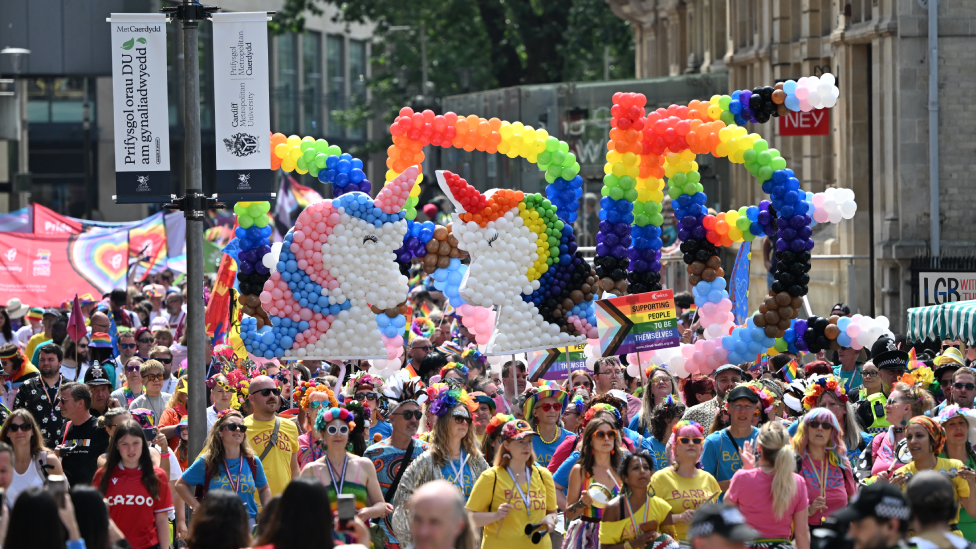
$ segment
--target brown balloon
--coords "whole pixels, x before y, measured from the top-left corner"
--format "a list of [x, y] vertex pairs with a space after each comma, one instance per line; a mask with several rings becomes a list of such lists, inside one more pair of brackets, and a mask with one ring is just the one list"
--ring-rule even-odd
[[782, 90], [784, 88], [784, 84], [783, 82], [779, 82], [774, 85], [774, 89], [778, 90]]
[[628, 282], [625, 278], [621, 280], [616, 282], [613, 288], [621, 294], [619, 295], [626, 295], [628, 288]]
[[261, 318], [257, 317], [256, 320], [256, 328], [258, 329], [262, 328], [265, 324], [265, 321]]
[[694, 261], [690, 266], [692, 274], [700, 274], [704, 271], [705, 267], [704, 263], [698, 261]]
[[701, 282], [702, 278], [700, 275], [695, 275], [693, 274], [689, 276], [689, 283], [694, 286]]
[[437, 226], [434, 231], [434, 238], [439, 241], [446, 241], [448, 237], [448, 228], [441, 226]]
[[[781, 317], [779, 322], [777, 326], [781, 330], [785, 330], [789, 328], [791, 324], [791, 320], [786, 318]], [[777, 337], [782, 337], [782, 333], [781, 335]]]
[[458, 241], [456, 237], [452, 234], [451, 233], [448, 237], [447, 241], [452, 247], [456, 247], [458, 245]]
[[830, 325], [836, 325], [840, 317], [837, 315], [833, 315], [829, 317], [828, 321]]
[[[423, 259], [424, 270], [429, 274], [436, 270], [438, 260], [438, 256], [433, 253], [428, 253]], [[433, 242], [433, 240], [430, 241]]]
[[769, 311], [769, 310], [765, 303], [761, 303], [758, 308], [759, 314], [764, 315]]
[[722, 278], [725, 276], [725, 272], [723, 268], [719, 267], [720, 268], [715, 269], [716, 273], [717, 278]]
[[799, 311], [803, 304], [803, 301], [801, 297], [794, 297], [791, 301], [791, 307], [795, 310]]
[[582, 302], [584, 294], [581, 290], [573, 290], [570, 294], [570, 298], [574, 304], [578, 304]]
[[777, 310], [779, 306], [775, 298], [775, 297], [770, 296], [763, 300], [768, 310]]
[[795, 318], [795, 310], [791, 306], [787, 305], [788, 306], [781, 306], [778, 310], [781, 317], [787, 319], [791, 319]]
[[252, 295], [247, 295], [246, 299], [245, 304], [253, 308], [260, 306], [261, 302], [258, 296], [251, 294]]
[[244, 305], [246, 304], [246, 298], [247, 296], [243, 294], [239, 294], [238, 298], [237, 300], [239, 304]]
[[767, 325], [777, 325], [780, 319], [779, 315], [777, 311], [769, 311], [765, 314], [765, 318], [767, 322]]
[[440, 242], [434, 239], [432, 239], [427, 242], [425, 246], [428, 253], [436, 253], [440, 246]]
[[453, 258], [459, 258], [460, 256], [460, 251], [457, 247], [452, 247], [448, 257]]
[[254, 316], [255, 312], [256, 312], [254, 308], [246, 305], [242, 307], [242, 312], [247, 315], [250, 316]]
[[779, 332], [778, 328], [772, 325], [768, 325], [764, 328], [764, 332], [766, 336], [771, 338], [775, 338]]
[[437, 267], [440, 268], [448, 268], [450, 265], [450, 258], [446, 256], [439, 256], [437, 262]]
[[588, 302], [592, 300], [594, 296], [593, 293], [585, 293], [584, 296], [584, 301], [586, 301]]
[[831, 340], [835, 340], [840, 333], [840, 329], [834, 324], [830, 324], [825, 328], [824, 332], [824, 336]]
[[602, 289], [607, 292], [613, 289], [614, 285], [614, 281], [608, 277], [600, 279], [599, 284]]
[[710, 283], [714, 281], [716, 277], [716, 272], [712, 269], [705, 269], [701, 274], [703, 280]]
[[390, 318], [394, 318], [398, 316], [399, 314], [399, 309], [398, 307], [394, 307], [385, 310], [385, 314]]
[[370, 310], [375, 314], [381, 314], [383, 311], [383, 309], [380, 309], [378, 306], [374, 305], [370, 305]]
[[753, 316], [753, 320], [756, 326], [762, 328], [767, 325], [764, 314], [760, 312]]
[[445, 241], [440, 241], [438, 249], [438, 254], [442, 256], [446, 256], [450, 254], [451, 248], [450, 244]]
[[686, 264], [686, 273], [690, 275], [692, 274], [696, 274], [693, 271], [692, 265], [688, 264], [687, 266]]
[[789, 114], [790, 112], [784, 103], [783, 105], [777, 105], [777, 113], [781, 116], [785, 116]]
[[567, 310], [571, 310], [575, 304], [572, 299], [568, 298], [568, 297], [564, 299], [562, 303], [562, 307]]
[[405, 315], [408, 311], [409, 313], [409, 306], [405, 303], [400, 303], [402, 304], [398, 305], [398, 310], [400, 314], [404, 314]]
[[589, 293], [593, 290], [592, 289], [591, 285], [588, 283], [582, 283], [579, 290], [585, 294]]
[[775, 90], [772, 95], [772, 99], [773, 103], [779, 105], [784, 104], [787, 96], [786, 92], [782, 90]]
[[780, 306], [787, 305], [791, 304], [792, 298], [788, 292], [781, 292], [775, 296], [776, 303]]
[[721, 267], [721, 259], [717, 256], [711, 256], [706, 262], [706, 266], [713, 269], [717, 269]]

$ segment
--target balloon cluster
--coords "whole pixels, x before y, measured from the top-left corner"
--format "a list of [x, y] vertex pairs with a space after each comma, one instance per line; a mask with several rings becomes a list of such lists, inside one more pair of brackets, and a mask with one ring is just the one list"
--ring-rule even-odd
[[[545, 129], [534, 129], [519, 122], [510, 123], [497, 118], [487, 119], [472, 115], [463, 118], [452, 112], [437, 116], [431, 111], [415, 112], [409, 107], [403, 107], [389, 129], [393, 137], [393, 145], [388, 148], [387, 171], [386, 178], [388, 183], [409, 166], [421, 164], [425, 158], [423, 148], [430, 145], [446, 148], [452, 147], [470, 152], [476, 150], [504, 154], [510, 158], [522, 157], [544, 170], [547, 183], [555, 183], [558, 177], [567, 182], [574, 180], [579, 172], [580, 167], [574, 154], [569, 152], [568, 144], [550, 136]], [[405, 207], [408, 219], [415, 219], [419, 187], [411, 190], [410, 198]]]
[[712, 275], [710, 280], [705, 279], [706, 273], [702, 272], [704, 278], [693, 287], [693, 293], [701, 322], [701, 325], [705, 327], [705, 339], [715, 339], [728, 335], [735, 326], [735, 316], [732, 312], [732, 306], [726, 286], [726, 280], [720, 276]]
[[421, 223], [407, 220], [407, 233], [401, 247], [395, 250], [396, 260], [401, 265], [401, 272], [406, 275], [409, 269], [410, 262], [414, 257], [423, 258], [427, 253], [426, 245], [433, 237], [436, 226], [433, 222], [429, 221]]
[[326, 160], [331, 156], [338, 156], [343, 153], [337, 145], [331, 145], [324, 139], [316, 139], [310, 136], [300, 137], [296, 135], [286, 136], [280, 133], [274, 133], [271, 138], [271, 147], [273, 154], [272, 169], [276, 169], [274, 165], [276, 158], [281, 169], [287, 172], [296, 171], [300, 174], [309, 173], [316, 177], [321, 170], [326, 168]]
[[[867, 316], [857, 315], [850, 317], [840, 317], [835, 315], [828, 318], [816, 316], [810, 317], [806, 322], [806, 328], [802, 333], [802, 338], [810, 352], [817, 352], [828, 349], [836, 350], [842, 347], [849, 347], [857, 350], [869, 346], [882, 336], [890, 333], [888, 319], [883, 316], [873, 319]], [[797, 325], [797, 334], [801, 326], [798, 320]]]
[[460, 259], [467, 259], [467, 253], [458, 248], [458, 241], [452, 233], [452, 225], [435, 227], [431, 239], [426, 241], [425, 248], [426, 253], [423, 257], [423, 268], [426, 273], [432, 274], [439, 270], [445, 270], [451, 268], [455, 263], [454, 272], [460, 265]]
[[579, 200], [583, 194], [582, 186], [583, 182], [581, 177], [578, 175], [567, 181], [561, 177], [556, 178], [552, 183], [546, 186], [546, 196], [551, 203], [557, 207], [557, 214], [561, 220], [567, 223], [575, 223], [578, 217], [577, 211], [579, 207]]
[[720, 106], [732, 114], [736, 124], [741, 125], [747, 122], [756, 123], [765, 123], [772, 117], [788, 114], [788, 110], [783, 103], [786, 96], [782, 91], [782, 84], [778, 83], [775, 87], [768, 86], [755, 88], [751, 90], [742, 90], [733, 92], [730, 96], [721, 96], [720, 101]]
[[763, 184], [764, 190], [768, 187], [772, 198], [771, 206], [778, 212], [776, 250], [778, 260], [770, 295], [774, 295], [781, 304], [787, 298], [779, 298], [778, 294], [786, 292], [790, 299], [806, 295], [808, 290], [810, 263], [810, 252], [814, 247], [808, 203], [800, 198], [799, 182], [791, 169], [775, 170], [771, 180]]
[[788, 80], [782, 84], [782, 90], [785, 94], [784, 103], [788, 110], [808, 112], [814, 109], [830, 108], [835, 105], [839, 96], [839, 90], [837, 86], [835, 77], [830, 73], [826, 73], [821, 76], [803, 77], [796, 81]]
[[[333, 195], [337, 197], [349, 192], [356, 192], [369, 193], [371, 189], [371, 184], [366, 177], [363, 171], [363, 164], [361, 160], [353, 157], [346, 152], [339, 155], [330, 155], [325, 159], [324, 166], [318, 170], [317, 176], [321, 182], [331, 184], [333, 188]], [[319, 157], [315, 158], [316, 167], [318, 167]]]
[[856, 212], [857, 207], [853, 190], [831, 187], [820, 193], [813, 194], [810, 200], [814, 208], [812, 218], [819, 223], [828, 222], [837, 223], [842, 219], [852, 219]]
[[717, 246], [730, 246], [735, 243], [754, 240], [758, 237], [765, 236], [763, 225], [759, 221], [762, 206], [755, 206], [743, 207], [738, 210], [731, 210], [727, 212], [720, 212], [714, 216], [708, 215], [702, 220], [702, 224], [706, 231], [706, 240]]
[[457, 309], [461, 317], [462, 323], [474, 337], [477, 345], [488, 345], [497, 315], [496, 311], [482, 307], [478, 307], [467, 304], [463, 304]]
[[773, 338], [780, 338], [784, 337], [786, 330], [791, 327], [791, 320], [796, 317], [803, 303], [801, 297], [792, 297], [786, 292], [780, 292], [774, 295], [767, 296], [760, 305], [758, 310], [751, 319], [758, 328], [762, 328], [767, 336]]

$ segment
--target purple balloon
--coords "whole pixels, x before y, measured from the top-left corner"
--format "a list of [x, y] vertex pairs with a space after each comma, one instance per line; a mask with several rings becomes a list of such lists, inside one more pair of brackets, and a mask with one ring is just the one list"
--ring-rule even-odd
[[619, 237], [623, 237], [630, 234], [631, 230], [630, 224], [621, 222], [622, 223], [617, 223], [614, 227], [614, 233]]
[[599, 243], [596, 247], [596, 255], [603, 257], [610, 255], [611, 248], [604, 243]]
[[240, 262], [239, 269], [242, 274], [252, 274], [254, 271], [254, 263], [250, 261], [244, 261]]
[[679, 224], [678, 236], [679, 240], [684, 241], [686, 241], [690, 239], [690, 231], [679, 226], [681, 225]]
[[785, 251], [789, 249], [789, 245], [786, 241], [781, 238], [776, 240], [776, 245], [777, 251]]
[[790, 247], [793, 251], [798, 253], [806, 250], [806, 241], [800, 239], [796, 239], [791, 242]]
[[259, 262], [254, 265], [254, 269], [257, 274], [265, 275], [269, 273], [270, 271], [263, 263]]
[[[596, 236], [596, 242], [599, 244], [603, 243], [607, 240], [606, 239], [608, 233], [604, 232], [598, 232]], [[614, 237], [616, 236], [609, 232], [610, 236]]]
[[701, 240], [705, 239], [706, 235], [706, 230], [701, 226], [697, 226], [691, 231], [692, 237], [696, 240]]
[[650, 270], [654, 272], [660, 272], [661, 268], [661, 262], [656, 260], [649, 263], [649, 270]]
[[627, 256], [627, 247], [620, 245], [618, 245], [613, 247], [612, 251], [612, 255], [617, 258], [623, 258]]
[[808, 240], [805, 240], [805, 244], [804, 249], [807, 251], [812, 251], [815, 246], [814, 240], [810, 239], [806, 239]]
[[646, 271], [648, 267], [647, 263], [641, 260], [636, 260], [631, 262], [631, 270], [633, 271], [642, 272]]

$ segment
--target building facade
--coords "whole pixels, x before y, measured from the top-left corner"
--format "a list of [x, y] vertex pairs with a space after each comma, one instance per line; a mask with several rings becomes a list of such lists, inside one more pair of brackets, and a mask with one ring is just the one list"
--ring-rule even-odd
[[[816, 255], [841, 259], [814, 259], [810, 299], [813, 314], [827, 315], [834, 302], [846, 301], [856, 313], [888, 316], [895, 331], [904, 331], [906, 309], [920, 304], [916, 273], [930, 269], [930, 234], [928, 124], [928, 16], [924, 0], [607, 0], [617, 15], [632, 24], [638, 77], [673, 76], [690, 73], [728, 72], [729, 92], [827, 72], [835, 74], [842, 95], [830, 113], [829, 136], [781, 137], [776, 118], [764, 125], [749, 125], [779, 149], [808, 191], [819, 192], [830, 186], [853, 189], [860, 209], [854, 220], [815, 227]], [[940, 240], [943, 258], [973, 255], [972, 212], [976, 198], [972, 181], [967, 177], [973, 156], [970, 146], [976, 136], [976, 111], [969, 97], [976, 75], [976, 4], [970, 0], [940, 0], [938, 44], [939, 168]], [[757, 182], [740, 166], [731, 166], [731, 207], [753, 204], [764, 198]], [[757, 306], [766, 272], [754, 252], [750, 303]]]

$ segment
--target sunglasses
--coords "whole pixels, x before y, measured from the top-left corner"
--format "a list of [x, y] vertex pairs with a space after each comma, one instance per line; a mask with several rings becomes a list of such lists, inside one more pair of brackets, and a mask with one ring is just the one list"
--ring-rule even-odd
[[878, 377], [879, 373], [876, 371], [863, 371], [862, 369], [862, 377], [870, 378], [873, 377]]
[[681, 444], [692, 444], [697, 445], [702, 444], [704, 439], [701, 437], [679, 437], [678, 440]]
[[416, 347], [411, 347], [412, 350], [421, 350], [430, 351], [434, 348], [431, 346], [414, 346]]
[[617, 436], [617, 430], [610, 430], [608, 431], [596, 431], [593, 435], [593, 439], [598, 440], [615, 440]]
[[142, 375], [142, 378], [148, 381], [164, 381], [166, 375], [161, 373], [159, 374], [150, 374]]
[[319, 400], [315, 401], [311, 401], [309, 405], [310, 409], [317, 409], [320, 407], [328, 407], [329, 405], [329, 401]]
[[281, 388], [267, 388], [263, 389], [260, 389], [251, 394], [257, 394], [262, 396], [267, 397], [273, 394], [276, 396], [280, 396], [281, 392]]
[[953, 388], [961, 390], [963, 389], [971, 391], [976, 389], [976, 384], [970, 383], [960, 383], [958, 382], [953, 384]]
[[63, 404], [67, 403], [67, 399], [66, 399], [63, 397], [59, 397], [55, 399], [55, 402], [59, 404]]
[[125, 369], [126, 372], [139, 372], [141, 368], [140, 365], [135, 365], [133, 366], [126, 366]]
[[148, 344], [153, 342], [153, 340], [151, 339], [140, 339], [139, 338], [138, 343], [144, 344]]
[[334, 425], [328, 425], [325, 432], [329, 435], [346, 435], [349, 433], [349, 429], [347, 425], [342, 425], [338, 426]]
[[233, 432], [239, 430], [243, 434], [247, 432], [247, 426], [242, 424], [232, 423], [227, 424], [222, 427], [226, 430]]
[[828, 422], [823, 422], [816, 420], [812, 420], [806, 423], [810, 428], [815, 429], [822, 428], [826, 430], [832, 430], [833, 426]]
[[378, 398], [378, 394], [374, 392], [367, 393], [356, 393], [354, 396], [355, 400], [361, 401], [366, 400], [376, 401]]
[[555, 411], [559, 410], [560, 412], [562, 408], [561, 404], [555, 403], [545, 403], [540, 405], [539, 403], [538, 408], [545, 412]]
[[19, 431], [28, 432], [32, 430], [32, 426], [27, 423], [11, 423], [7, 426], [10, 432], [15, 432]]
[[489, 398], [494, 399], [498, 397], [497, 391], [496, 393], [490, 394], [486, 394]]
[[411, 418], [415, 419], [419, 421], [422, 416], [422, 412], [418, 410], [414, 411], [409, 411], [398, 413], [394, 413], [390, 415], [397, 415], [402, 416], [406, 420], [410, 420]]
[[168, 364], [172, 363], [173, 358], [158, 358], [158, 357], [154, 359], [164, 364]]
[[137, 345], [135, 343], [127, 344], [121, 343], [120, 342], [119, 347], [123, 349], [132, 349], [136, 348]]
[[471, 420], [473, 419], [460, 416], [453, 416], [454, 422], [459, 425], [473, 421]]

